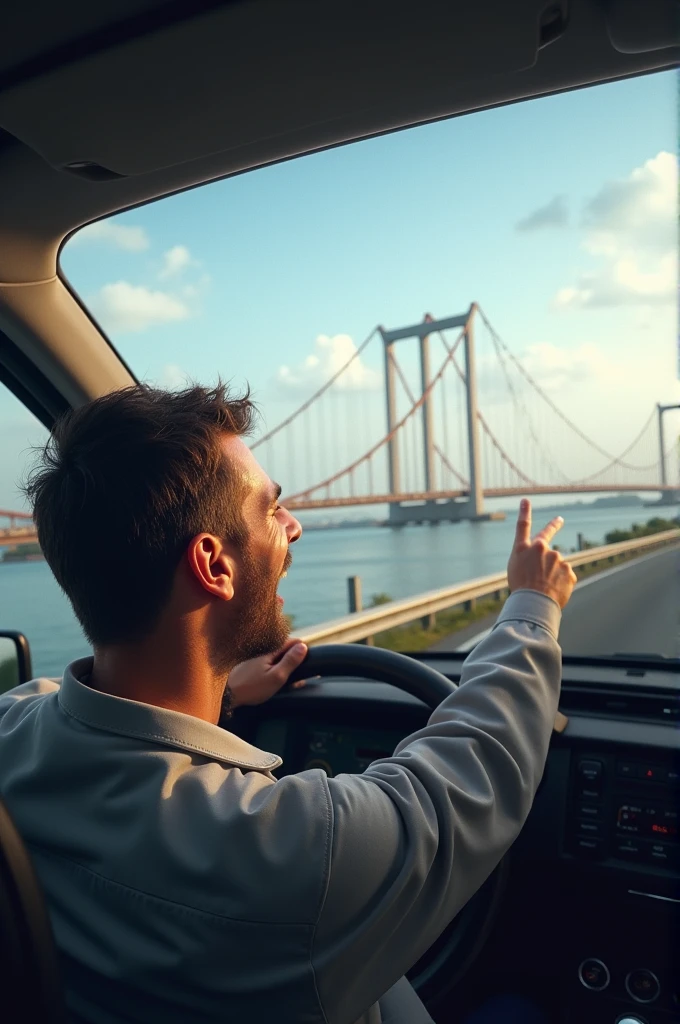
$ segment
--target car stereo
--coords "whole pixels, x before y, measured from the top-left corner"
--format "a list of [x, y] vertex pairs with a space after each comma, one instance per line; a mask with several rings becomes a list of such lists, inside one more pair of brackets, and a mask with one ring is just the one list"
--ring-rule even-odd
[[680, 763], [676, 760], [654, 756], [648, 760], [623, 758], [594, 751], [575, 755], [573, 759], [566, 827], [566, 845], [568, 851], [578, 857], [598, 860], [608, 858], [676, 871], [680, 868]]

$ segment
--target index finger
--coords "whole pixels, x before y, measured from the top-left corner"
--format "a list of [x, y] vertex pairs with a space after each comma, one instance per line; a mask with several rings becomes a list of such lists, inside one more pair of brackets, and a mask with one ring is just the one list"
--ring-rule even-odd
[[549, 543], [564, 524], [564, 519], [560, 515], [552, 519], [537, 535], [536, 540], [541, 539], [548, 543]]
[[530, 542], [532, 520], [531, 505], [529, 499], [521, 499], [520, 506], [516, 528], [516, 536], [515, 541], [516, 545], [525, 544], [529, 544]]

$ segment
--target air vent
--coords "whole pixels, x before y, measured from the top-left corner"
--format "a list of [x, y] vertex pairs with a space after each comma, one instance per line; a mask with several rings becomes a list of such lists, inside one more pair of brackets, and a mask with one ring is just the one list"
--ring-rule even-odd
[[667, 691], [651, 687], [642, 690], [625, 688], [594, 686], [575, 686], [571, 684], [563, 689], [560, 701], [560, 710], [567, 715], [577, 713], [624, 719], [634, 721], [643, 721], [667, 724], [680, 722], [680, 693]]

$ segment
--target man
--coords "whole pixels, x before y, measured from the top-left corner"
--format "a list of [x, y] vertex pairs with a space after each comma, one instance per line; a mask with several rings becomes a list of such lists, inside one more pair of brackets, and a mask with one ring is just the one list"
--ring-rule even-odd
[[529, 503], [523, 501], [508, 572], [511, 594], [492, 634], [467, 658], [460, 688], [434, 712], [427, 725], [359, 776], [328, 777], [320, 770], [274, 779], [280, 760], [217, 726], [224, 705], [260, 703], [278, 690], [305, 655], [304, 646], [290, 641], [277, 589], [301, 529], [242, 440], [254, 415], [249, 398], [232, 398], [222, 385], [171, 393], [140, 386], [111, 394], [71, 413], [59, 422], [28, 487], [42, 550], [92, 644], [95, 656], [68, 665], [61, 683], [39, 679], [0, 697], [0, 790], [31, 853], [45, 891], [63, 964], [70, 1018], [76, 1024], [257, 1022], [350, 1024], [431, 1019], [403, 976], [489, 875], [523, 826], [543, 771], [560, 687], [559, 617], [575, 583], [571, 569], [548, 544], [562, 522], [555, 519], [531, 542]]

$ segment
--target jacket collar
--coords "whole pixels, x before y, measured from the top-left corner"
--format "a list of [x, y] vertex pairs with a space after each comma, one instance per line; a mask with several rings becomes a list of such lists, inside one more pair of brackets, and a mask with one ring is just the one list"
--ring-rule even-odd
[[88, 657], [72, 662], [65, 671], [58, 698], [60, 706], [66, 714], [93, 728], [142, 740], [148, 743], [192, 752], [211, 759], [242, 768], [266, 772], [279, 767], [283, 760], [277, 755], [260, 750], [235, 735], [217, 726], [186, 714], [99, 692], [79, 681], [91, 672], [94, 658]]

